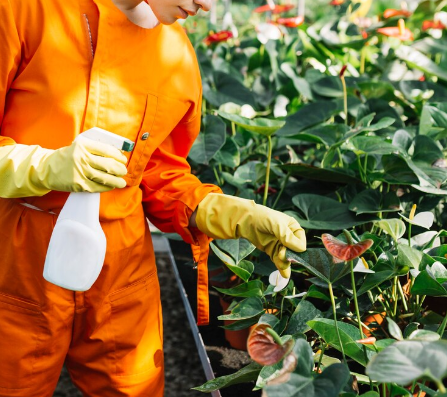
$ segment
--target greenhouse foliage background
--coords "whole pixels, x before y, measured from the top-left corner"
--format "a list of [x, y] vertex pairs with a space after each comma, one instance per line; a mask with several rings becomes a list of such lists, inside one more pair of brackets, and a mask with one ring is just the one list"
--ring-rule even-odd
[[186, 21], [184, 26], [197, 52], [203, 79], [203, 128], [189, 155], [193, 171], [202, 181], [219, 185], [225, 193], [247, 198], [295, 217], [306, 230], [309, 249], [304, 253], [287, 252], [293, 268], [291, 280], [280, 278], [270, 260], [246, 240], [213, 241], [210, 267], [216, 275], [212, 281], [223, 298], [231, 303], [228, 313], [219, 318], [237, 321], [226, 327], [234, 330], [252, 327], [247, 348], [254, 362], [234, 374], [214, 380], [196, 388], [206, 393], [239, 382], [251, 382], [268, 397], [434, 396], [447, 397], [444, 382], [447, 376], [446, 310], [447, 306], [447, 214], [444, 210], [447, 191], [447, 164], [445, 159], [447, 130], [447, 1], [408, 1], [334, 0], [249, 2], [222, 0], [210, 16]]

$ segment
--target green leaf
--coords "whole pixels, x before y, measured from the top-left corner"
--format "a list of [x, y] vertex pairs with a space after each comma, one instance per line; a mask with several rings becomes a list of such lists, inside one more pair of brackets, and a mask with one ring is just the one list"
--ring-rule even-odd
[[313, 194], [300, 194], [293, 197], [292, 202], [304, 215], [302, 216], [296, 213], [288, 213], [296, 218], [301, 225], [305, 228], [321, 230], [335, 230], [348, 229], [355, 226], [379, 219], [373, 215], [356, 215], [349, 209], [348, 204], [342, 203], [330, 198]]
[[403, 266], [407, 266], [411, 268], [419, 270], [419, 266], [422, 260], [423, 254], [422, 252], [416, 249], [405, 244], [399, 243], [398, 246], [398, 257], [397, 261], [398, 265]]
[[248, 281], [250, 277], [254, 270], [254, 266], [251, 262], [244, 260], [240, 261], [237, 265], [234, 260], [234, 259], [221, 250], [213, 243], [211, 243], [210, 246], [213, 251], [220, 260], [235, 274], [240, 278], [246, 282]]
[[261, 297], [263, 295], [262, 291], [263, 287], [263, 283], [259, 280], [251, 280], [250, 282], [244, 283], [232, 288], [228, 289], [213, 287], [218, 291], [226, 295], [238, 297], [253, 297], [257, 296]]
[[261, 299], [257, 297], [249, 297], [236, 304], [229, 314], [218, 316], [218, 320], [243, 320], [251, 318], [260, 315], [264, 312], [263, 304]]
[[345, 364], [334, 364], [324, 369], [323, 373], [317, 375], [314, 379], [295, 373], [290, 374], [289, 380], [285, 383], [265, 387], [264, 390], [266, 397], [338, 397], [339, 394], [348, 382], [350, 378], [349, 368]]
[[252, 381], [256, 380], [262, 368], [261, 365], [254, 362], [252, 363], [233, 374], [220, 377], [209, 381], [200, 386], [191, 389], [200, 391], [206, 393], [210, 393], [217, 390], [233, 385]]
[[312, 93], [311, 86], [307, 80], [301, 77], [297, 76], [294, 70], [294, 65], [287, 62], [281, 63], [281, 69], [287, 77], [289, 77], [292, 81], [296, 90], [305, 98], [311, 100], [314, 98]]
[[[345, 354], [352, 358], [356, 361], [365, 366], [366, 365], [365, 356], [362, 345], [355, 342], [356, 340], [363, 339], [357, 327], [343, 322], [337, 322], [340, 333], [341, 340]], [[313, 330], [329, 344], [341, 352], [341, 349], [335, 328], [335, 324], [334, 320], [328, 319], [316, 319], [308, 322], [308, 324], [311, 328]], [[369, 358], [375, 354], [368, 350], [367, 354]]]
[[366, 373], [374, 380], [388, 383], [393, 382], [403, 386], [407, 385], [416, 380], [427, 377], [440, 383], [447, 375], [447, 341], [441, 340], [432, 342], [422, 341], [399, 341], [388, 347], [372, 358], [366, 369]]
[[387, 280], [391, 279], [395, 274], [395, 264], [391, 262], [391, 260], [383, 258], [379, 258], [379, 260], [373, 269], [375, 273], [367, 275], [361, 286], [357, 292], [358, 297], [359, 296], [368, 291], [378, 286]]
[[225, 124], [218, 116], [208, 115], [204, 119], [204, 131], [200, 132], [190, 151], [189, 156], [192, 160], [200, 164], [209, 164], [209, 162], [224, 144], [225, 140], [226, 128]]
[[243, 238], [238, 239], [214, 240], [214, 242], [220, 249], [233, 258], [235, 263], [238, 264], [242, 260], [252, 253], [256, 248], [256, 247], [247, 240]]
[[246, 182], [254, 184], [256, 183], [265, 177], [265, 166], [259, 161], [250, 161], [237, 168], [233, 176], [239, 180], [242, 180]]
[[285, 122], [280, 120], [274, 120], [262, 118], [249, 119], [238, 115], [219, 111], [218, 114], [222, 117], [228, 120], [233, 122], [248, 131], [258, 133], [265, 136], [271, 136], [278, 130], [285, 125]]
[[240, 164], [240, 152], [238, 147], [234, 141], [232, 137], [227, 137], [224, 145], [213, 157], [215, 161], [225, 166], [232, 168], [238, 167]]
[[352, 139], [351, 142], [356, 149], [363, 153], [380, 155], [393, 153], [394, 152], [399, 152], [399, 148], [388, 142], [383, 138], [375, 136], [359, 136]]
[[333, 283], [350, 272], [350, 268], [349, 264], [345, 262], [339, 263], [334, 263], [334, 259], [327, 250], [318, 248], [310, 248], [302, 253], [297, 253], [287, 249], [286, 254], [287, 259], [293, 263], [298, 263], [304, 267], [314, 275], [328, 283]]
[[309, 179], [314, 180], [326, 182], [336, 183], [343, 184], [356, 184], [362, 182], [354, 176], [346, 172], [341, 169], [328, 169], [317, 167], [308, 164], [302, 163], [298, 164], [285, 164], [280, 166], [280, 168], [291, 173], [291, 175]]
[[260, 315], [256, 315], [256, 316], [247, 319], [239, 320], [235, 321], [230, 324], [222, 326], [220, 327], [227, 330], [236, 331], [246, 329], [253, 325], [257, 324], [260, 317]]
[[361, 92], [367, 99], [376, 98], [382, 98], [386, 100], [392, 100], [395, 98], [393, 85], [387, 82], [383, 81], [367, 81], [363, 82], [358, 82], [357, 84], [359, 87]]
[[402, 332], [399, 327], [395, 321], [388, 317], [387, 316], [388, 330], [390, 335], [394, 338], [398, 340], [403, 340], [403, 336]]
[[393, 191], [384, 195], [377, 190], [370, 189], [366, 189], [361, 192], [354, 197], [350, 203], [348, 207], [350, 211], [354, 211], [358, 214], [368, 213], [389, 212], [394, 212], [400, 210], [400, 203], [399, 199]]
[[312, 85], [312, 90], [317, 94], [321, 96], [333, 98], [342, 97], [343, 95], [343, 86], [341, 80], [338, 76], [327, 76], [319, 80]]
[[316, 318], [321, 317], [321, 312], [311, 303], [303, 299], [297, 306], [295, 310], [291, 316], [287, 327], [285, 333], [293, 335], [300, 333], [304, 333], [310, 330], [310, 328], [307, 324], [307, 322]]
[[424, 270], [417, 276], [411, 289], [411, 293], [417, 295], [423, 295], [434, 296], [447, 297], [447, 289], [440, 283], [426, 270]]
[[426, 56], [420, 52], [413, 48], [405, 45], [401, 45], [396, 49], [395, 53], [397, 57], [403, 60], [412, 67], [416, 69], [420, 70], [430, 75], [436, 76], [442, 80], [447, 81], [447, 72], [442, 68], [432, 61]]
[[327, 120], [338, 111], [336, 103], [328, 101], [322, 101], [305, 105], [297, 112], [287, 117], [285, 126], [278, 131], [277, 136], [289, 136], [294, 135], [308, 128], [321, 123]]
[[375, 222], [377, 226], [388, 234], [396, 241], [403, 236], [406, 230], [406, 229], [405, 225], [403, 221], [399, 219], [385, 219], [387, 220], [383, 220], [376, 222]]
[[438, 340], [442, 337], [437, 333], [432, 331], [421, 329], [419, 329], [414, 331], [409, 335], [408, 339], [411, 340], [415, 340], [434, 341]]

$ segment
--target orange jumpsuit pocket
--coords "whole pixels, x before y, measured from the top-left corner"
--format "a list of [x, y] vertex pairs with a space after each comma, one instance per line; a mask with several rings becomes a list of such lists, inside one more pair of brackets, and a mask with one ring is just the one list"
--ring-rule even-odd
[[134, 139], [135, 143], [135, 147], [131, 153], [129, 161], [127, 166], [128, 172], [124, 179], [126, 179], [128, 186], [139, 184], [140, 179], [149, 158], [154, 148], [152, 144], [152, 129], [158, 106], [158, 97], [152, 94], [148, 94], [142, 123], [140, 129]]
[[34, 382], [34, 367], [39, 351], [39, 343], [43, 329], [42, 327], [44, 319], [39, 305], [14, 297], [0, 293], [0, 393], [2, 389], [26, 389], [32, 387]]
[[156, 270], [153, 273], [134, 283], [109, 295], [111, 307], [111, 315], [110, 324], [114, 342], [113, 363], [115, 376], [123, 377], [150, 378], [154, 372], [159, 372], [163, 365], [162, 340], [162, 328], [160, 310], [160, 290]]

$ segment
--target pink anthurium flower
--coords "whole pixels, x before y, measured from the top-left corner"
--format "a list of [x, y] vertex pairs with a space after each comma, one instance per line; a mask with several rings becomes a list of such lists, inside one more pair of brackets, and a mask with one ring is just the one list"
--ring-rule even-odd
[[333, 6], [338, 6], [342, 5], [345, 1], [346, 0], [331, 0], [329, 4]]
[[284, 356], [290, 352], [294, 344], [293, 339], [288, 340], [285, 344], [269, 324], [257, 324], [250, 333], [247, 344], [247, 350], [251, 358], [256, 362], [262, 365], [272, 365], [280, 361]]
[[365, 345], [374, 345], [376, 341], [376, 338], [374, 337], [370, 337], [366, 338], [354, 341], [357, 343]]
[[366, 251], [373, 245], [373, 240], [369, 239], [364, 240], [354, 244], [348, 244], [340, 240], [329, 234], [322, 234], [322, 240], [325, 247], [330, 254], [336, 258], [345, 261], [350, 261], [362, 255]]
[[304, 20], [304, 17], [302, 16], [296, 16], [298, 17], [284, 18], [278, 18], [276, 21], [276, 23], [287, 27], [294, 28], [295, 28], [303, 24]]
[[383, 35], [396, 38], [402, 41], [410, 41], [414, 40], [414, 38], [413, 34], [409, 29], [405, 27], [405, 23], [403, 19], [398, 20], [398, 26], [396, 27], [385, 27], [377, 29], [377, 32]]
[[386, 9], [383, 14], [383, 18], [386, 19], [388, 19], [394, 17], [408, 17], [412, 15], [412, 13], [405, 9]]

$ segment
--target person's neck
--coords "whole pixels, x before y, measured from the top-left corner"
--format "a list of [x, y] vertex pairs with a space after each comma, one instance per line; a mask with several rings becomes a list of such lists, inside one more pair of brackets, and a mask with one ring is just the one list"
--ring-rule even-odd
[[138, 26], [143, 27], [141, 28], [151, 29], [157, 26], [159, 22], [149, 5], [143, 1], [138, 5], [134, 8], [130, 10], [121, 10], [131, 22]]

